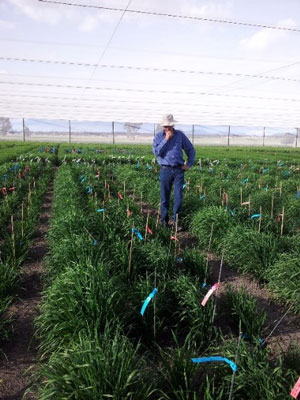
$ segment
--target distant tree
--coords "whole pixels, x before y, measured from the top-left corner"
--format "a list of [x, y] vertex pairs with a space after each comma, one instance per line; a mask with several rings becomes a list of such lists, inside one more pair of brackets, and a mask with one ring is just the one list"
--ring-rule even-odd
[[142, 123], [133, 123], [128, 122], [124, 123], [124, 129], [126, 130], [127, 134], [127, 138], [132, 139], [134, 140], [135, 138], [136, 133], [139, 131], [142, 125]]
[[4, 136], [6, 136], [9, 131], [12, 130], [12, 125], [9, 118], [0, 117], [0, 134]]
[[24, 125], [25, 137], [30, 137], [31, 136], [31, 132], [29, 128], [25, 123]]

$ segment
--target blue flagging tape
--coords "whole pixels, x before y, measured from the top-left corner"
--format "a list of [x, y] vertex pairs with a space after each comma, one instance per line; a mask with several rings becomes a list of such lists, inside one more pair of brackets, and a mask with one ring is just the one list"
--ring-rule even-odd
[[200, 200], [204, 200], [206, 196], [205, 195], [201, 195], [200, 198]]
[[233, 209], [232, 211], [227, 205], [226, 207], [227, 210], [233, 217], [234, 215]]
[[245, 178], [243, 181], [244, 185], [245, 184], [248, 182], [248, 178]]
[[93, 245], [95, 245], [96, 246], [98, 242], [97, 239], [94, 239], [93, 241]]
[[258, 218], [262, 217], [262, 214], [254, 214], [249, 218], [252, 219]]
[[146, 309], [148, 305], [151, 300], [156, 294], [158, 290], [156, 289], [158, 288], [154, 288], [152, 292], [149, 295], [144, 302], [140, 312], [141, 315], [143, 316]]
[[192, 361], [195, 363], [215, 362], [221, 362], [223, 361], [229, 364], [233, 371], [237, 371], [237, 366], [235, 363], [228, 359], [224, 357], [218, 356], [211, 356], [213, 357], [208, 357], [192, 358]]
[[182, 257], [178, 257], [177, 259], [176, 257], [176, 261], [180, 263], [183, 262], [184, 259]]
[[185, 189], [186, 186], [185, 182], [182, 187], [182, 189]]
[[140, 240], [143, 240], [143, 238], [141, 234], [136, 228], [132, 228], [132, 230], [131, 228], [132, 232], [136, 234]]
[[107, 209], [104, 208], [99, 209], [95, 210], [99, 213], [103, 212]]

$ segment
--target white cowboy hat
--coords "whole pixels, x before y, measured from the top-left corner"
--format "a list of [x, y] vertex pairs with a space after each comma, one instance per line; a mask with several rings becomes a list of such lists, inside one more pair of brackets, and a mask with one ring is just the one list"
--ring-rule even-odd
[[174, 126], [177, 121], [175, 121], [173, 115], [171, 114], [167, 114], [162, 117], [162, 120], [160, 124], [162, 126]]

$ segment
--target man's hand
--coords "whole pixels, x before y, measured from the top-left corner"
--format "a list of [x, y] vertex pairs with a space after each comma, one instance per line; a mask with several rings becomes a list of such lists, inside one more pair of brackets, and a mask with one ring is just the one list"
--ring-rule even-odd
[[182, 171], [183, 170], [185, 171], [189, 169], [189, 166], [186, 164], [185, 163], [182, 167]]
[[174, 130], [173, 127], [164, 127], [165, 134], [165, 138], [167, 141], [171, 139], [172, 138], [174, 134]]
[[166, 139], [167, 141], [171, 139], [173, 136], [173, 131], [167, 131], [166, 134]]

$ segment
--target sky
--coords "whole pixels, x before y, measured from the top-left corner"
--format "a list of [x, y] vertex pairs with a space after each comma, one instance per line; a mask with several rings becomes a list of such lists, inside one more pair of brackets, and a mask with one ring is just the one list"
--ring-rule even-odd
[[300, 104], [300, 2], [296, 0], [125, 0], [68, 0], [69, 6], [58, 1], [20, 0], [0, 0], [0, 117], [29, 118], [42, 120], [105, 121], [159, 123], [163, 114], [172, 113], [180, 124], [249, 126], [256, 127], [261, 133], [261, 127], [278, 127], [290, 129], [300, 126], [299, 108]]

